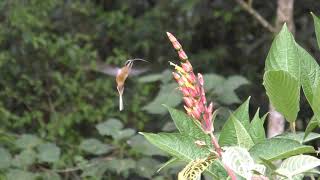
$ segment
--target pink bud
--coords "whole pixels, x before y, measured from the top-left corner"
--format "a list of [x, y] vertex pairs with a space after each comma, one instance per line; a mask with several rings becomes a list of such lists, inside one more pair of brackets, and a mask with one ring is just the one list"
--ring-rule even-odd
[[207, 108], [207, 113], [212, 115], [213, 109], [213, 103], [211, 102]]
[[199, 120], [201, 116], [201, 112], [196, 108], [194, 107], [192, 110], [192, 114], [195, 119]]
[[184, 61], [188, 59], [187, 55], [186, 54], [183, 50], [184, 49], [180, 49], [178, 52], [179, 58]]
[[178, 81], [179, 81], [180, 77], [180, 75], [178, 73], [174, 72], [172, 72], [172, 74], [175, 80]]
[[190, 96], [190, 93], [188, 89], [190, 88], [187, 87], [181, 87], [179, 88], [183, 95], [184, 96]]
[[205, 113], [206, 108], [205, 108], [204, 104], [200, 101], [196, 102], [196, 105], [195, 106], [198, 111], [201, 112]]
[[198, 73], [198, 81], [202, 87], [204, 84], [204, 80], [202, 74]]
[[183, 97], [183, 99], [187, 107], [193, 107], [194, 103], [193, 104], [193, 99], [189, 97]]
[[188, 60], [187, 60], [183, 63], [181, 63], [182, 68], [187, 72], [191, 72], [193, 70], [192, 67], [192, 66]]
[[167, 35], [173, 46], [177, 51], [181, 49], [183, 47], [181, 45], [177, 40], [171, 33], [167, 32]]

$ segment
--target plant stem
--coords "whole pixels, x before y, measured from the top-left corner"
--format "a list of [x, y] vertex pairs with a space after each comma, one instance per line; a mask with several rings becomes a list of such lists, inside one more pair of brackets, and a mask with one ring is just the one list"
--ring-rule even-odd
[[295, 122], [291, 122], [290, 124], [290, 128], [292, 132], [292, 133], [296, 133], [296, 126]]
[[[216, 138], [213, 133], [212, 131], [210, 134], [209, 133], [211, 139], [211, 143], [212, 143], [214, 147], [216, 152], [217, 152], [219, 158], [221, 159], [222, 155], [222, 150]], [[232, 180], [236, 180], [236, 176], [233, 171], [233, 170], [229, 168], [226, 164], [223, 164], [224, 167], [227, 173], [231, 179]]]

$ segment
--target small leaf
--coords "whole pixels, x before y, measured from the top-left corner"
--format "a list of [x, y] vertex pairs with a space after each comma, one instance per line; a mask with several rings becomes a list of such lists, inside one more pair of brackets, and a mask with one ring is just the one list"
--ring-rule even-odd
[[160, 164], [161, 163], [156, 160], [151, 158], [143, 157], [145, 158], [139, 159], [136, 163], [136, 168], [135, 172], [139, 174], [141, 176], [145, 178], [152, 179], [152, 177], [156, 172]]
[[247, 79], [242, 76], [236, 75], [232, 76], [231, 76], [227, 78], [224, 84], [224, 86], [228, 89], [234, 90], [238, 88], [243, 85], [249, 84], [250, 83]]
[[154, 146], [145, 139], [142, 135], [138, 134], [129, 139], [127, 142], [131, 147], [133, 151], [139, 153], [149, 156], [158, 155], [165, 156], [166, 154], [162, 151]]
[[249, 151], [252, 156], [255, 160], [259, 161], [259, 157], [261, 157], [267, 160], [272, 161], [280, 159], [282, 159], [295, 155], [305, 153], [314, 153], [315, 151], [313, 147], [311, 146], [302, 145], [298, 142], [294, 140], [288, 139], [275, 138], [271, 138], [264, 141], [253, 146]]
[[311, 132], [316, 128], [319, 126], [318, 121], [315, 117], [314, 115], [309, 122], [306, 128], [304, 138], [305, 139], [310, 133]]
[[100, 124], [96, 125], [96, 129], [97, 129], [100, 135], [113, 135], [117, 133], [117, 132], [123, 128], [123, 125], [119, 120], [115, 119], [110, 119], [102, 123], [98, 123]]
[[319, 49], [320, 47], [320, 21], [319, 16], [318, 18], [315, 14], [311, 13], [313, 17], [314, 22], [315, 32], [318, 44]]
[[298, 156], [293, 156], [283, 161], [281, 165], [277, 170], [277, 172], [286, 176], [290, 178], [292, 178], [297, 175], [299, 175], [313, 169], [314, 168], [318, 166], [320, 166], [320, 161], [319, 159], [309, 155], [296, 155]]
[[233, 115], [230, 116], [230, 117], [223, 127], [223, 128], [221, 131], [219, 138], [219, 142], [220, 146], [227, 146], [238, 145], [247, 149], [250, 149], [254, 144], [248, 132], [247, 131], [237, 118]]
[[134, 169], [136, 166], [136, 162], [132, 159], [128, 158], [126, 159], [113, 159], [111, 160], [106, 164], [107, 168], [108, 169], [112, 171], [117, 173], [118, 174], [128, 174], [127, 170], [128, 171], [130, 169]]
[[248, 130], [250, 125], [249, 110], [249, 106], [250, 98], [252, 97], [248, 97], [248, 99], [240, 106], [235, 110], [233, 114], [234, 114], [234, 115], [242, 124], [246, 129], [247, 130]]
[[289, 122], [294, 122], [296, 119], [299, 109], [300, 90], [300, 86], [298, 80], [296, 79], [288, 73], [284, 71], [267, 71], [264, 76], [264, 80], [263, 84], [266, 88], [266, 92], [271, 102], [271, 103], [275, 108], [275, 109], [283, 114]]
[[249, 133], [254, 143], [256, 144], [265, 140], [266, 138], [265, 132], [263, 124], [263, 122], [259, 117], [259, 109], [258, 109], [252, 121], [251, 122], [249, 130]]
[[56, 146], [56, 144], [51, 143], [47, 143], [45, 144], [41, 144], [37, 146], [38, 153], [38, 157], [40, 161], [52, 163], [57, 161], [59, 160], [61, 151], [59, 147]]
[[0, 147], [0, 170], [3, 169], [10, 167], [11, 163], [11, 159], [12, 159], [10, 152], [6, 149], [2, 147]]
[[41, 141], [37, 136], [28, 134], [24, 134], [18, 139], [17, 139], [15, 143], [17, 147], [21, 148], [22, 149], [32, 148], [36, 146], [41, 143]]
[[80, 145], [80, 148], [85, 151], [92, 154], [97, 155], [105, 154], [106, 153], [110, 152], [113, 148], [113, 147], [106, 144], [100, 143], [102, 142], [96, 139], [90, 138], [92, 139], [87, 139], [82, 141]]

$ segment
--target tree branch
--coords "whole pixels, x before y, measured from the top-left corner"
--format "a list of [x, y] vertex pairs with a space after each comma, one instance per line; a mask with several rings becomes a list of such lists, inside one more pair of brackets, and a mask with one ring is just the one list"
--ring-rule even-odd
[[241, 0], [236, 0], [237, 3], [245, 10], [250, 14], [265, 28], [271, 32], [274, 33], [276, 32], [276, 28], [273, 26], [264, 18], [254, 9], [247, 3], [245, 1]]

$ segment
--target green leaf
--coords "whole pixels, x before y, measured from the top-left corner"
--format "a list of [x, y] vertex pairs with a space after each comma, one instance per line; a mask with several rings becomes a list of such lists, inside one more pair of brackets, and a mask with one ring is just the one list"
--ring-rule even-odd
[[225, 82], [224, 85], [226, 89], [230, 89], [234, 91], [235, 90], [241, 86], [243, 85], [250, 84], [250, 83], [245, 77], [237, 75], [233, 75], [233, 76], [228, 77]]
[[273, 41], [267, 57], [265, 67], [266, 67], [266, 71], [280, 71], [280, 70], [284, 71], [288, 73], [297, 80], [299, 85], [300, 77], [300, 64], [299, 59], [297, 53], [297, 49], [293, 35], [291, 34], [286, 25], [287, 24], [284, 24], [281, 30], [278, 35], [277, 35]]
[[304, 138], [305, 134], [304, 132], [298, 132], [294, 133], [285, 133], [275, 137], [275, 138], [290, 139], [298, 141], [301, 145], [302, 144], [309, 142], [313, 140], [318, 139], [320, 138], [320, 134], [316, 133], [309, 133], [309, 135], [305, 137]]
[[319, 126], [317, 119], [316, 119], [314, 115], [309, 122], [305, 130], [305, 133], [304, 138], [306, 138], [309, 134], [311, 132], [316, 128]]
[[166, 105], [165, 106], [168, 110], [171, 116], [171, 117], [180, 133], [184, 135], [187, 135], [193, 137], [198, 140], [202, 140], [206, 142], [206, 144], [211, 144], [211, 141], [209, 136], [204, 133], [199, 122], [195, 119], [189, 116], [185, 113], [172, 108]]
[[290, 178], [288, 179], [295, 177], [293, 176], [299, 175], [303, 173], [307, 172], [318, 166], [320, 166], [320, 161], [319, 159], [309, 155], [296, 155], [298, 156], [293, 156], [283, 161], [281, 165], [276, 171], [278, 173], [286, 176]]
[[41, 143], [41, 141], [37, 136], [29, 134], [24, 134], [15, 141], [15, 145], [20, 148], [23, 149], [29, 149], [34, 147]]
[[136, 162], [136, 167], [135, 172], [139, 174], [139, 175], [148, 179], [152, 179], [152, 177], [157, 171], [158, 167], [160, 164], [160, 162], [154, 159], [145, 157], [140, 159]]
[[320, 20], [315, 14], [311, 13], [313, 17], [314, 22], [315, 32], [318, 44], [319, 49], [320, 47]]
[[303, 90], [304, 93], [315, 115], [317, 120], [320, 121], [320, 99], [318, 98], [320, 95], [320, 67], [312, 56], [300, 46], [296, 44], [298, 51], [299, 56], [301, 60], [301, 82]]
[[258, 109], [252, 121], [251, 122], [249, 130], [249, 133], [254, 143], [255, 144], [256, 144], [265, 140], [266, 139], [265, 130], [263, 125], [263, 121], [260, 119], [259, 114], [259, 109]]
[[204, 74], [203, 76], [205, 84], [204, 85], [205, 89], [208, 91], [214, 89], [215, 89], [220, 86], [224, 83], [225, 79], [224, 77], [216, 74]]
[[41, 173], [41, 180], [61, 180], [61, 178], [59, 174], [55, 172], [51, 171], [48, 171]]
[[98, 123], [100, 124], [96, 125], [96, 129], [97, 129], [100, 135], [111, 135], [111, 136], [117, 133], [123, 128], [123, 124], [119, 120], [115, 119], [110, 119], [102, 123]]
[[61, 151], [59, 147], [56, 146], [56, 144], [51, 143], [47, 143], [45, 144], [41, 144], [37, 146], [38, 153], [38, 157], [40, 161], [52, 163], [57, 161], [59, 160]]
[[106, 165], [107, 169], [111, 170], [112, 171], [117, 173], [118, 174], [128, 174], [128, 170], [133, 169], [136, 167], [136, 163], [133, 159], [127, 158], [125, 159], [113, 159], [109, 161], [108, 162]]
[[130, 128], [125, 128], [127, 129], [120, 130], [116, 133], [113, 135], [113, 138], [116, 140], [120, 140], [129, 138], [135, 134], [136, 132], [135, 130]]
[[0, 147], [0, 170], [3, 169], [10, 167], [12, 158], [10, 152], [6, 149], [2, 147]]
[[36, 179], [36, 175], [33, 173], [17, 169], [9, 169], [9, 170], [6, 175], [7, 179], [10, 180], [34, 180]]
[[253, 175], [253, 170], [257, 171], [261, 174], [265, 174], [265, 167], [262, 165], [255, 164], [254, 160], [253, 159], [250, 155], [248, 151], [244, 148], [243, 148], [235, 146], [231, 147], [226, 147], [224, 148], [225, 152], [222, 155], [222, 162], [229, 167], [236, 173], [242, 177], [247, 179], [251, 179]]
[[169, 106], [174, 107], [180, 104], [182, 97], [181, 93], [175, 88], [177, 88], [177, 84], [175, 83], [169, 83], [171, 84], [166, 84], [162, 86], [155, 99], [142, 108], [142, 109], [147, 111], [148, 113], [155, 114], [163, 114], [167, 113], [166, 109], [161, 106], [163, 104], [165, 104]]
[[28, 166], [33, 164], [35, 161], [37, 156], [35, 152], [31, 149], [28, 149], [24, 150], [19, 154], [15, 156], [12, 162], [14, 166], [24, 168], [28, 167]]
[[178, 161], [178, 159], [174, 157], [172, 158], [166, 162], [161, 165], [161, 167], [156, 171], [159, 172], [164, 168]]
[[[154, 145], [173, 156], [177, 158], [186, 162], [189, 162], [195, 159], [198, 159], [206, 157], [210, 153], [209, 149], [205, 147], [199, 149], [195, 143], [195, 139], [192, 138], [187, 136], [176, 133], [161, 133], [157, 134], [149, 133], [140, 133], [144, 135], [146, 139]], [[208, 172], [212, 175], [218, 174], [214, 171], [218, 168], [213, 169], [209, 168]]]
[[246, 101], [234, 111], [233, 116], [234, 114], [235, 118], [237, 118], [246, 129], [247, 130], [248, 130], [250, 125], [249, 110], [249, 106], [250, 98], [252, 97], [248, 97]]
[[82, 141], [80, 145], [80, 148], [85, 151], [92, 154], [97, 155], [99, 155], [104, 154], [109, 152], [113, 149], [115, 149], [111, 146], [106, 144], [100, 143], [102, 142], [96, 139], [90, 138], [92, 139], [87, 139]]
[[139, 153], [149, 156], [158, 155], [165, 156], [166, 154], [162, 151], [154, 146], [145, 139], [142, 135], [138, 134], [129, 139], [127, 142], [131, 147], [133, 151]]
[[315, 151], [313, 147], [300, 144], [300, 143], [294, 140], [288, 139], [275, 138], [271, 138], [264, 141], [253, 146], [249, 151], [252, 156], [255, 160], [259, 160], [259, 156], [267, 160], [272, 161], [280, 159], [282, 159], [295, 155], [305, 153], [314, 153]]
[[161, 74], [149, 74], [151, 75], [146, 75], [139, 78], [138, 81], [142, 83], [148, 83], [158, 81], [162, 79], [163, 75]]
[[271, 103], [275, 108], [275, 109], [283, 114], [289, 122], [294, 122], [296, 119], [299, 109], [300, 90], [300, 86], [298, 80], [285, 71], [267, 71], [264, 76], [264, 80], [263, 84], [266, 88], [266, 92], [271, 102]]
[[238, 145], [247, 149], [250, 149], [254, 144], [248, 132], [247, 131], [237, 118], [233, 115], [232, 114], [225, 124], [222, 129], [219, 138], [219, 142], [220, 146], [227, 146]]

